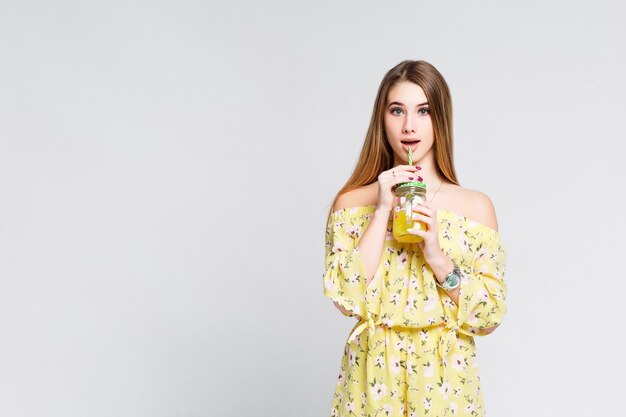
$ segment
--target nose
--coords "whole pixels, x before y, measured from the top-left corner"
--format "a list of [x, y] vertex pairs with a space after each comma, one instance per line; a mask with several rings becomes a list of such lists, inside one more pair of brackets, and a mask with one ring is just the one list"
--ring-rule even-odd
[[416, 131], [415, 122], [415, 118], [410, 116], [408, 114], [404, 121], [403, 129], [403, 133], [406, 134], [411, 133], [415, 133]]

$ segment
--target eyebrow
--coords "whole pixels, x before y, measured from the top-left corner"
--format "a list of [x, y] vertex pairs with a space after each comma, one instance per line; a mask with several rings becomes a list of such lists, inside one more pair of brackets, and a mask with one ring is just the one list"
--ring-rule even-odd
[[[394, 101], [389, 104], [388, 107], [394, 105], [399, 105], [404, 106], [404, 104], [400, 102]], [[417, 107], [429, 104], [427, 103], [429, 102], [422, 102], [424, 103], [417, 104], [416, 107]]]

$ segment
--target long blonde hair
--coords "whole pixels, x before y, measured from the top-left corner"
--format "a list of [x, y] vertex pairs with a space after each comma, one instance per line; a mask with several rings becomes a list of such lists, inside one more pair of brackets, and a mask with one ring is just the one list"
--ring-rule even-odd
[[439, 175], [454, 184], [458, 184], [453, 162], [453, 146], [452, 103], [449, 88], [443, 77], [435, 67], [426, 61], [420, 60], [416, 61], [406, 60], [400, 63], [387, 72], [380, 84], [376, 98], [370, 123], [358, 161], [351, 176], [335, 197], [330, 207], [327, 220], [328, 224], [336, 202], [341, 195], [359, 187], [374, 183], [382, 172], [392, 168], [394, 159], [392, 149], [384, 134], [383, 120], [389, 90], [399, 82], [407, 81], [415, 83], [423, 89], [428, 101], [433, 128], [434, 142], [435, 167]]

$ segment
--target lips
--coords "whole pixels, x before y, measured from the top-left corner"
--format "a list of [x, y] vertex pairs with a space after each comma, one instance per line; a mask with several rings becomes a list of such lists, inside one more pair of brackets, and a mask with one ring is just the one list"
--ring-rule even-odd
[[414, 151], [415, 149], [420, 141], [421, 140], [401, 140], [404, 150], [407, 151], [410, 146]]

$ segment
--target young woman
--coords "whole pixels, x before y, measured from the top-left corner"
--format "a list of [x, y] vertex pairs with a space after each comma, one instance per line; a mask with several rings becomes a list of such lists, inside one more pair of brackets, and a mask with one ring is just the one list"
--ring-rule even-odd
[[[416, 416], [485, 415], [474, 337], [489, 334], [500, 324], [506, 312], [505, 250], [500, 243], [495, 210], [489, 197], [483, 193], [461, 187], [457, 180], [453, 162], [452, 106], [448, 86], [436, 68], [424, 61], [403, 61], [388, 72], [379, 87], [370, 124], [358, 162], [352, 175], [333, 201], [327, 222], [324, 292], [344, 315], [358, 319], [346, 343], [331, 409], [331, 416]], [[419, 177], [427, 186], [426, 201], [413, 209], [413, 218], [427, 225], [426, 230], [409, 230], [424, 239], [417, 243], [399, 243], [392, 234], [395, 199], [394, 186]], [[412, 147], [413, 165], [408, 165], [408, 146]]]

